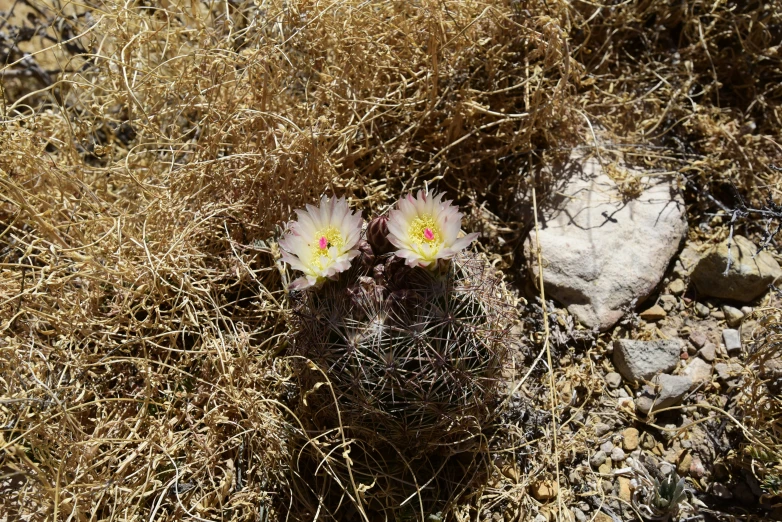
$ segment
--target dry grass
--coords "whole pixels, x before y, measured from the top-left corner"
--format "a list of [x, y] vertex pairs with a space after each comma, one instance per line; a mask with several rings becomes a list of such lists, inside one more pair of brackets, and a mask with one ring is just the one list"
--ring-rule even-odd
[[[3, 1], [1, 7], [14, 13], [0, 19], [0, 295], [0, 509], [11, 520], [231, 520], [298, 519], [289, 509], [300, 483], [291, 474], [290, 441], [303, 435], [287, 404], [295, 391], [285, 353], [288, 305], [273, 242], [279, 226], [296, 208], [324, 193], [347, 195], [364, 212], [384, 210], [403, 191], [432, 182], [468, 207], [468, 227], [484, 231], [482, 247], [499, 268], [519, 266], [515, 247], [529, 220], [520, 220], [515, 207], [533, 184], [544, 190], [553, 180], [535, 179], [529, 167], [590, 140], [586, 120], [603, 127], [612, 140], [601, 145], [606, 156], [618, 152], [661, 173], [676, 172], [687, 186], [694, 221], [735, 202], [731, 184], [752, 204], [771, 191], [779, 199], [782, 130], [782, 2], [677, 1], [585, 2], [581, 1], [360, 1], [85, 2]], [[473, 520], [489, 507], [504, 506], [521, 519], [541, 508], [527, 493], [528, 482], [554, 475], [546, 374], [537, 366], [523, 387], [531, 417], [515, 418], [510, 409], [485, 436], [497, 459], [479, 458], [485, 486], [451, 494], [450, 517]], [[583, 415], [600, 392], [589, 353], [558, 347], [551, 378], [558, 390], [560, 465], [577, 462], [586, 449]], [[528, 344], [510, 378], [520, 381], [542, 338], [527, 330]], [[562, 483], [565, 506], [577, 497]], [[763, 225], [750, 220], [742, 225], [755, 232]]]

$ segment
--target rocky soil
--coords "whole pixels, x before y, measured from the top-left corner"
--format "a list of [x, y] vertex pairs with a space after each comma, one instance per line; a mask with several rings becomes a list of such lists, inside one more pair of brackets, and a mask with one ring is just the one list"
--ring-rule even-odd
[[[560, 440], [577, 439], [569, 465], [560, 470], [562, 484], [571, 494], [559, 508], [550, 482], [530, 481], [528, 492], [535, 501], [531, 509], [536, 521], [553, 520], [562, 508], [572, 520], [636, 520], [642, 518], [700, 519], [726, 513], [780, 519], [782, 511], [760, 474], [747, 467], [738, 471], [735, 464], [748, 450], [747, 439], [742, 435], [740, 406], [749, 376], [771, 372], [781, 364], [775, 359], [760, 364], [753, 358], [754, 342], [767, 308], [780, 305], [778, 255], [762, 249], [751, 239], [737, 234], [708, 242], [688, 239], [685, 206], [674, 180], [639, 175], [641, 190], [629, 198], [596, 159], [571, 158], [571, 177], [558, 192], [561, 198], [541, 210], [541, 224], [524, 243], [529, 281], [539, 278], [536, 248], [540, 247], [546, 296], [554, 298], [549, 307], [554, 345], [568, 346], [560, 360], [558, 388], [576, 389], [590, 371], [599, 381], [599, 391], [583, 410], [560, 418]], [[655, 494], [666, 477], [681, 485], [684, 493], [669, 506], [655, 511]], [[482, 517], [498, 519], [502, 511], [486, 510]]]

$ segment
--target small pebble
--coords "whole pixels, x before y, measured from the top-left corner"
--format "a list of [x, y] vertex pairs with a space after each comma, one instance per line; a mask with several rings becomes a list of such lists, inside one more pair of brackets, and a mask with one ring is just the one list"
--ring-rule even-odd
[[587, 522], [588, 518], [584, 512], [580, 509], [576, 507], [577, 508], [573, 508], [573, 512], [576, 522]]
[[606, 454], [610, 454], [614, 447], [613, 443], [609, 440], [604, 442], [600, 445], [600, 450], [606, 453]]
[[686, 474], [690, 469], [693, 459], [692, 454], [688, 451], [682, 454], [679, 460], [677, 467], [677, 472], [680, 476]]
[[689, 471], [691, 476], [694, 478], [699, 479], [705, 476], [706, 472], [705, 468], [702, 462], [699, 457], [694, 457], [691, 462]]
[[612, 451], [611, 452], [611, 460], [615, 462], [621, 462], [625, 460], [626, 459], [626, 455], [623, 449], [619, 447], [614, 447]]
[[726, 382], [732, 379], [737, 376], [742, 372], [742, 368], [740, 364], [730, 362], [728, 363], [719, 363], [714, 365], [714, 369], [718, 376], [722, 381]]
[[606, 461], [607, 457], [607, 453], [601, 450], [592, 455], [589, 461], [590, 465], [594, 468], [598, 468]]
[[722, 307], [723, 314], [724, 312], [726, 322], [730, 327], [734, 328], [739, 326], [744, 318], [744, 314], [739, 309], [726, 305]]
[[661, 463], [659, 469], [662, 475], [664, 476], [668, 476], [674, 470], [674, 466], [670, 463], [666, 462], [662, 462], [664, 463]]
[[601, 422], [599, 422], [594, 425], [595, 436], [596, 435], [597, 437], [601, 437], [613, 429], [609, 425]]
[[748, 306], [742, 306], [740, 310], [746, 316], [748, 316], [752, 314], [754, 310], [753, 309], [752, 307]]
[[664, 295], [660, 297], [660, 304], [664, 310], [668, 313], [672, 312], [677, 308], [678, 302], [676, 297], [672, 295]]
[[655, 304], [655, 305], [644, 311], [639, 314], [640, 318], [648, 322], [655, 322], [664, 319], [667, 315], [664, 309], [660, 305]]
[[708, 341], [707, 336], [703, 332], [699, 330], [694, 330], [696, 331], [691, 332], [689, 336], [689, 340], [693, 346], [699, 349], [703, 347]]
[[734, 355], [740, 353], [742, 347], [740, 335], [738, 330], [732, 329], [726, 329], [722, 331], [722, 335], [725, 347], [729, 355]]
[[712, 365], [701, 359], [696, 358], [691, 361], [680, 374], [689, 376], [692, 380], [694, 386], [710, 381], [712, 372]]
[[709, 316], [710, 314], [710, 309], [705, 304], [698, 302], [694, 303], [694, 308], [697, 316], [701, 318], [705, 318]]
[[640, 436], [639, 431], [635, 428], [630, 427], [626, 429], [622, 432], [623, 442], [623, 446], [626, 451], [632, 451], [638, 448], [640, 441]]
[[708, 362], [712, 362], [715, 360], [716, 356], [717, 347], [714, 343], [708, 342], [698, 351], [698, 355], [704, 360]]
[[531, 494], [535, 499], [542, 501], [547, 501], [556, 497], [558, 493], [558, 487], [556, 482], [552, 480], [544, 480], [533, 483], [529, 489]]
[[657, 442], [652, 434], [648, 432], [644, 432], [641, 436], [641, 447], [647, 450], [652, 450], [657, 444]]
[[718, 320], [722, 320], [725, 319], [725, 313], [719, 310], [714, 310], [716, 311], [712, 311], [710, 315], [714, 318]]
[[669, 291], [675, 296], [683, 294], [686, 289], [686, 286], [683, 280], [677, 278], [670, 283], [668, 287]]
[[608, 385], [611, 389], [615, 389], [619, 387], [622, 379], [620, 374], [616, 372], [610, 372], [605, 376], [605, 380]]
[[630, 478], [620, 476], [618, 480], [619, 482], [619, 490], [618, 494], [619, 498], [625, 502], [630, 503], [632, 499], [632, 491], [630, 485]]

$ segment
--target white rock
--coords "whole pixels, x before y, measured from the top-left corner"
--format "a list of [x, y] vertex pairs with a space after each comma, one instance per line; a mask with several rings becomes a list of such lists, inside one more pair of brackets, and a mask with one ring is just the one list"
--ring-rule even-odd
[[[687, 227], [683, 200], [671, 182], [662, 178], [641, 177], [645, 189], [639, 197], [632, 199], [625, 198], [596, 158], [585, 159], [574, 153], [566, 165], [552, 174], [557, 179], [562, 179], [566, 171], [571, 176], [557, 192], [558, 197], [549, 208], [541, 209], [541, 225], [539, 235], [532, 231], [524, 247], [530, 270], [536, 279], [538, 272], [536, 248], [541, 247], [544, 264], [543, 277], [547, 295], [559, 301], [586, 326], [607, 330], [622, 317], [625, 308], [634, 301], [641, 302], [647, 298], [659, 282], [686, 233]], [[642, 172], [626, 169], [631, 175], [642, 176]]]
[[626, 455], [623, 449], [619, 447], [614, 447], [610, 454], [612, 461], [617, 462], [621, 462], [625, 460], [626, 459]]
[[740, 310], [734, 307], [724, 305], [722, 308], [723, 313], [725, 314], [725, 318], [726, 322], [729, 326], [733, 328], [738, 327], [741, 323], [744, 317], [744, 313]]
[[696, 386], [704, 382], [708, 382], [711, 378], [712, 370], [712, 365], [699, 358], [691, 358], [686, 368], [682, 371], [682, 375], [685, 375], [691, 378], [693, 382], [693, 386]]

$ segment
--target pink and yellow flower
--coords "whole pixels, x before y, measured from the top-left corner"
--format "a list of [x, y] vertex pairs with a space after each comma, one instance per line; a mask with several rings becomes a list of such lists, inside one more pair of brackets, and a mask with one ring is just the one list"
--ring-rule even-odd
[[407, 264], [412, 267], [417, 266], [429, 267], [441, 259], [449, 259], [468, 246], [480, 234], [472, 233], [460, 238], [462, 215], [457, 206], [452, 205], [451, 201], [442, 201], [443, 194], [434, 194], [427, 191], [418, 191], [416, 198], [409, 194], [398, 202], [397, 207], [389, 213], [388, 226], [388, 240], [397, 248], [395, 255], [405, 259]]
[[335, 278], [337, 274], [349, 268], [351, 260], [360, 253], [357, 246], [360, 236], [362, 224], [362, 216], [350, 211], [344, 198], [328, 198], [324, 196], [321, 200], [320, 207], [306, 205], [306, 210], [296, 210], [298, 220], [289, 223], [289, 230], [279, 243], [282, 250], [282, 257], [292, 268], [303, 272], [304, 276], [297, 279], [291, 284], [291, 289], [301, 289], [320, 284], [327, 278]]

